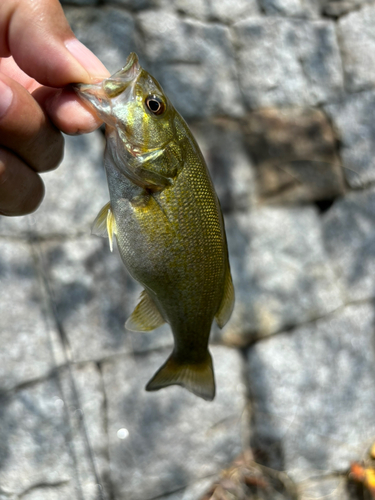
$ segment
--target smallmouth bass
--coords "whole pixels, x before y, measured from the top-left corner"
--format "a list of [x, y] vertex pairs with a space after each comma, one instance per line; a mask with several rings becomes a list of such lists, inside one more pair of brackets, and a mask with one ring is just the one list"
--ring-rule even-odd
[[136, 54], [131, 52], [124, 67], [106, 80], [95, 84], [76, 84], [75, 89], [79, 96], [92, 107], [106, 124], [106, 136], [107, 142], [104, 159], [111, 201], [102, 208], [94, 222], [93, 233], [109, 237], [111, 249], [114, 235], [122, 259], [129, 272], [144, 288], [139, 303], [124, 326], [133, 331], [151, 331], [166, 322], [171, 326], [174, 338], [174, 349], [169, 358], [148, 383], [145, 390], [152, 391], [172, 385], [180, 385], [206, 400], [211, 400], [216, 396], [212, 359], [207, 347], [213, 318], [222, 328], [229, 319], [234, 305], [234, 292], [230, 270], [224, 224], [220, 206], [202, 154], [186, 123], [174, 108], [157, 81], [141, 67]]

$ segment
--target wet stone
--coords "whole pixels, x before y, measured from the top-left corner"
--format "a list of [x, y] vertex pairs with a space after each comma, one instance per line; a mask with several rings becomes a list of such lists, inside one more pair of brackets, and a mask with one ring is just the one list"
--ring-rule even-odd
[[241, 130], [237, 122], [221, 119], [191, 124], [191, 129], [201, 149], [207, 163], [223, 212], [248, 209], [255, 204], [255, 174], [252, 162], [245, 148]]
[[172, 337], [169, 327], [165, 325], [155, 331], [148, 333], [130, 332], [125, 330], [124, 323], [138, 303], [142, 287], [133, 280], [127, 273], [115, 245], [113, 254], [109, 248], [108, 239], [92, 236], [71, 241], [42, 243], [43, 261], [49, 275], [58, 318], [66, 333], [74, 361], [98, 360], [104, 357], [121, 352], [143, 351], [164, 345], [171, 345]]
[[[318, 321], [258, 342], [248, 352], [248, 379], [252, 396], [253, 426], [252, 447], [257, 461], [279, 470], [286, 471], [307, 493], [311, 489], [314, 478], [339, 472], [344, 474], [352, 461], [361, 460], [374, 438], [374, 428], [371, 416], [375, 409], [373, 390], [375, 379], [373, 337], [375, 314], [374, 303], [348, 306]], [[341, 477], [330, 483], [326, 483], [325, 495], [329, 492], [333, 498], [343, 498], [334, 495]], [[323, 480], [320, 486], [321, 494], [324, 485]]]
[[241, 452], [241, 423], [244, 418], [245, 400], [244, 387], [241, 377], [241, 359], [239, 353], [224, 347], [211, 347], [217, 386], [217, 394], [214, 402], [206, 402], [176, 385], [153, 393], [147, 393], [143, 388], [155, 371], [165, 362], [170, 351], [153, 352], [147, 356], [125, 356], [103, 364], [103, 370], [108, 409], [108, 433], [110, 456], [111, 477], [116, 497], [141, 500], [165, 495], [217, 473]]
[[373, 28], [375, 23], [375, 5], [370, 5], [349, 14], [338, 21], [338, 33], [342, 54], [345, 79], [345, 85], [349, 92], [356, 92], [375, 87], [375, 33]]
[[345, 295], [347, 301], [364, 300], [375, 297], [375, 247], [374, 243], [375, 225], [375, 188], [364, 191], [351, 193], [341, 200], [337, 200], [323, 218], [323, 231], [325, 244]]
[[184, 118], [198, 118], [219, 115], [238, 116], [243, 113], [242, 101], [236, 75], [235, 56], [229, 36], [229, 30], [224, 26], [217, 24], [205, 24], [193, 20], [183, 19], [172, 13], [164, 13], [162, 22], [155, 30], [155, 20], [159, 15], [159, 11], [150, 11], [140, 13], [137, 18], [143, 36], [145, 61], [142, 61], [146, 70], [156, 77], [173, 104]]
[[123, 67], [130, 52], [135, 51], [141, 56], [137, 42], [134, 20], [132, 15], [121, 8], [102, 6], [100, 9], [88, 7], [84, 9], [72, 7], [66, 7], [64, 10], [70, 25], [76, 37], [90, 49], [104, 64], [112, 74]]
[[297, 203], [328, 199], [344, 194], [344, 180], [342, 170], [336, 152], [336, 140], [332, 129], [325, 115], [319, 110], [308, 108], [290, 108], [282, 109], [270, 108], [250, 113], [244, 122], [244, 128], [246, 144], [256, 166], [257, 188], [260, 200], [275, 203]]
[[315, 209], [308, 207], [295, 208], [262, 208], [248, 212], [229, 215], [225, 218], [229, 251], [229, 256], [236, 296], [236, 300], [233, 315], [222, 331], [213, 326], [214, 338], [235, 345], [244, 345], [258, 337], [274, 333], [292, 325], [300, 324], [322, 316], [343, 304], [336, 278], [324, 248], [320, 219]]
[[[343, 81], [340, 56], [333, 21], [312, 21], [283, 19], [275, 17], [265, 18], [252, 17], [241, 21], [233, 25], [233, 37], [238, 49], [239, 73], [241, 87], [247, 106], [251, 109], [270, 106], [307, 105], [316, 105], [336, 98], [343, 92]], [[294, 75], [287, 79], [286, 75]]]
[[0, 234], [10, 236], [21, 234], [58, 235], [75, 235], [79, 233], [90, 234], [91, 225], [99, 210], [109, 199], [103, 164], [104, 140], [101, 132], [97, 131], [91, 134], [75, 137], [65, 136], [65, 158], [57, 170], [42, 175], [46, 189], [46, 193], [44, 201], [35, 213], [21, 217], [0, 217]]
[[347, 97], [336, 104], [330, 104], [325, 106], [325, 110], [331, 118], [340, 139], [341, 148], [341, 156], [344, 169], [343, 169], [345, 177], [351, 187], [363, 187], [375, 180], [375, 144], [374, 140], [375, 128], [375, 124], [373, 118], [375, 111], [375, 91], [369, 91]]
[[63, 351], [52, 318], [47, 312], [43, 293], [31, 251], [30, 246], [24, 243], [12, 242], [0, 238], [0, 324], [2, 348], [0, 350], [0, 390], [7, 390], [33, 379], [42, 378], [48, 375], [53, 368], [64, 362]]

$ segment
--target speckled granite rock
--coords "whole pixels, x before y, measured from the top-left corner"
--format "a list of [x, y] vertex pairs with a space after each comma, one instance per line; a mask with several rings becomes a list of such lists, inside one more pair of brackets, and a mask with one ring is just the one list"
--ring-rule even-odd
[[66, 333], [74, 361], [98, 360], [109, 355], [122, 352], [137, 352], [172, 344], [172, 337], [169, 327], [165, 324], [156, 331], [145, 333], [136, 333], [125, 330], [124, 324], [138, 302], [142, 287], [133, 280], [125, 270], [117, 250], [112, 255], [109, 249], [108, 241], [95, 236], [74, 241], [46, 243], [42, 244], [43, 260], [50, 277], [50, 282], [54, 295], [57, 315]]
[[173, 4], [176, 10], [188, 15], [196, 18], [202, 21], [217, 21], [225, 23], [236, 21], [243, 18], [260, 14], [260, 10], [256, 1], [252, 0], [238, 0], [234, 2], [230, 0], [225, 0], [209, 2], [202, 0], [176, 0]]
[[295, 208], [265, 208], [226, 216], [226, 222], [230, 261], [236, 294], [236, 300], [233, 315], [229, 323], [221, 332], [215, 327], [213, 337], [235, 345], [243, 345], [259, 337], [273, 333], [296, 324], [300, 324], [324, 315], [343, 304], [336, 278], [324, 248], [321, 226], [317, 211], [310, 207], [297, 207]]
[[[171, 101], [184, 118], [198, 118], [225, 114], [232, 117], [241, 115], [243, 111], [242, 100], [238, 83], [233, 48], [230, 40], [228, 27], [213, 23], [205, 24], [194, 20], [182, 19], [173, 13], [166, 13], [163, 17], [163, 23], [159, 25], [158, 29], [154, 29], [154, 21], [159, 15], [158, 11], [146, 11], [136, 15], [144, 41], [143, 49], [146, 61], [142, 61], [149, 72], [158, 79]], [[185, 43], [188, 38], [190, 43]]]
[[[251, 391], [253, 418], [253, 449], [259, 461], [277, 469], [285, 471], [298, 483], [309, 484], [308, 479], [337, 471], [346, 472], [351, 461], [360, 459], [374, 440], [374, 428], [371, 416], [375, 409], [373, 390], [375, 379], [373, 340], [375, 313], [373, 302], [348, 307], [313, 323], [259, 342], [248, 351], [248, 374]], [[332, 498], [337, 498], [333, 492], [341, 480], [338, 476], [331, 487]]]
[[338, 21], [338, 33], [342, 54], [346, 88], [351, 92], [356, 92], [375, 87], [375, 33], [373, 28], [375, 23], [375, 4], [369, 6], [365, 6], [360, 10], [349, 14]]
[[213, 356], [217, 386], [217, 394], [215, 400], [209, 403], [176, 386], [153, 393], [146, 393], [143, 386], [166, 359], [170, 351], [155, 352], [148, 356], [120, 357], [110, 363], [103, 363], [103, 370], [108, 408], [108, 429], [111, 475], [116, 497], [130, 500], [152, 498], [172, 491], [216, 473], [241, 452], [241, 422], [244, 418], [245, 397], [241, 374], [241, 360], [239, 353], [223, 347], [213, 347], [211, 351]]
[[371, 299], [375, 297], [375, 246], [374, 242], [375, 226], [375, 188], [364, 191], [348, 194], [344, 199], [336, 201], [332, 208], [325, 214], [323, 222], [325, 244], [331, 258], [332, 265], [335, 269], [347, 301]]
[[247, 146], [256, 166], [256, 176], [260, 200], [275, 203], [297, 203], [328, 199], [344, 193], [344, 179], [343, 174], [336, 151], [336, 140], [331, 126], [326, 116], [320, 110], [308, 108], [269, 108], [250, 113], [244, 121], [244, 131]]
[[271, 15], [287, 17], [310, 18], [318, 18], [321, 10], [321, 2], [314, 0], [303, 1], [299, 0], [260, 0], [260, 2], [262, 9], [267, 15]]
[[241, 87], [246, 103], [250, 109], [267, 106], [314, 105], [336, 99], [343, 89], [343, 81], [340, 56], [333, 23], [329, 21], [295, 21], [276, 17], [274, 18], [249, 18], [236, 23], [233, 27], [234, 40], [238, 51], [239, 75]]
[[75, 137], [65, 136], [66, 147], [64, 160], [58, 169], [42, 176], [46, 187], [45, 199], [39, 209], [31, 215], [20, 217], [0, 217], [0, 234], [12, 237], [20, 234], [63, 235], [90, 234], [91, 225], [101, 207], [108, 201], [108, 190], [103, 166], [104, 139], [101, 132], [97, 131], [91, 134]]
[[62, 364], [65, 360], [63, 351], [51, 316], [47, 309], [40, 283], [36, 269], [31, 247], [24, 243], [0, 239], [0, 334], [2, 347], [0, 351], [0, 392], [6, 390], [33, 379], [42, 378], [48, 375], [57, 364]]
[[331, 118], [336, 129], [341, 142], [341, 154], [345, 177], [351, 187], [356, 187], [365, 186], [375, 180], [375, 143], [374, 139], [375, 129], [375, 124], [373, 118], [375, 110], [375, 91], [371, 91], [353, 95], [349, 95], [344, 99], [335, 104], [326, 105], [325, 110]]

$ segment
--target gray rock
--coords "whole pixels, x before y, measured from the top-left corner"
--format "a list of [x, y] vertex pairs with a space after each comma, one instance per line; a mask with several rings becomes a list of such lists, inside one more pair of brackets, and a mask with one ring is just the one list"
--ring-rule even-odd
[[275, 203], [297, 203], [328, 199], [343, 194], [344, 190], [344, 179], [336, 151], [336, 140], [331, 126], [325, 114], [319, 110], [308, 108], [269, 108], [250, 113], [244, 122], [244, 127], [247, 146], [256, 166], [257, 189], [259, 194], [260, 200]]
[[66, 144], [64, 160], [58, 169], [42, 176], [46, 187], [46, 195], [42, 204], [36, 212], [30, 215], [21, 217], [8, 217], [0, 216], [0, 234], [10, 236], [22, 234], [57, 235], [75, 235], [79, 233], [90, 234], [90, 227], [99, 210], [109, 199], [107, 185], [103, 167], [103, 160], [104, 142], [102, 134], [98, 131], [88, 135], [73, 137], [65, 136]]
[[186, 118], [197, 118], [225, 114], [229, 116], [238, 116], [243, 113], [243, 109], [234, 60], [235, 56], [229, 37], [229, 29], [218, 24], [206, 24], [196, 21], [183, 19], [172, 13], [163, 13], [163, 23], [155, 25], [155, 21], [160, 15], [160, 11], [146, 11], [140, 13], [137, 17], [143, 37], [146, 61], [144, 65], [145, 69], [158, 79], [177, 110]]
[[172, 338], [169, 327], [165, 325], [156, 331], [148, 333], [134, 333], [125, 330], [124, 324], [138, 302], [142, 288], [126, 272], [116, 248], [112, 255], [107, 240], [94, 236], [71, 241], [43, 243], [44, 265], [48, 272], [56, 306], [57, 315], [66, 333], [74, 361], [95, 360], [121, 352], [137, 352], [171, 344]]
[[211, 174], [223, 211], [240, 210], [248, 209], [255, 204], [255, 174], [251, 159], [246, 151], [242, 134], [239, 124], [234, 121], [222, 119], [216, 119], [209, 122], [203, 122], [192, 124], [191, 129], [201, 148]]
[[202, 21], [219, 21], [225, 23], [233, 22], [245, 17], [259, 15], [260, 11], [259, 7], [256, 1], [252, 0], [239, 0], [235, 2], [228, 0], [222, 0], [219, 2], [208, 2], [204, 0], [176, 0], [174, 4], [175, 9]]
[[143, 389], [147, 381], [166, 359], [170, 351], [155, 352], [147, 356], [123, 357], [103, 363], [103, 369], [108, 409], [108, 431], [110, 451], [110, 464], [115, 496], [129, 500], [151, 498], [167, 494], [216, 473], [241, 452], [241, 422], [245, 406], [244, 386], [241, 379], [241, 359], [238, 352], [222, 347], [213, 347], [212, 351], [217, 384], [217, 395], [215, 400], [209, 403], [198, 398], [180, 387], [171, 387], [155, 393], [148, 393]]
[[322, 3], [322, 11], [325, 15], [336, 18], [344, 15], [354, 10], [358, 9], [364, 5], [373, 3], [373, 0], [328, 0]]
[[337, 104], [332, 104], [325, 106], [325, 110], [330, 116], [340, 138], [341, 144], [341, 154], [344, 170], [344, 174], [350, 186], [355, 187], [363, 186], [375, 180], [375, 142], [374, 140], [375, 128], [373, 117], [375, 110], [375, 91], [370, 91], [347, 97]]
[[335, 268], [347, 301], [362, 300], [375, 297], [375, 247], [374, 243], [375, 225], [375, 188], [364, 191], [351, 193], [341, 200], [337, 201], [325, 215], [323, 221], [324, 236], [325, 244], [331, 258], [332, 264]]
[[0, 483], [3, 490], [16, 495], [22, 494], [42, 484], [51, 486], [66, 483], [75, 498], [83, 499], [81, 487], [75, 476], [73, 457], [69, 448], [67, 438], [69, 430], [63, 409], [59, 404], [61, 397], [60, 389], [56, 380], [49, 380], [35, 386], [26, 388], [13, 395], [1, 394], [0, 417], [1, 422], [0, 431]]
[[112, 74], [123, 67], [130, 52], [134, 51], [139, 52], [139, 45], [137, 44], [134, 20], [131, 14], [120, 8], [102, 6], [100, 9], [96, 8], [86, 8], [66, 7], [64, 10], [70, 25], [78, 39], [88, 47], [101, 60]]
[[300, 0], [260, 0], [260, 4], [264, 12], [268, 15], [274, 15], [286, 17], [311, 18], [319, 18], [321, 7], [321, 2], [318, 0], [310, 0], [306, 1]]
[[[76, 458], [75, 469], [85, 500], [106, 500], [110, 498], [111, 487], [108, 481], [109, 475], [108, 452], [106, 428], [105, 399], [103, 384], [101, 374], [97, 366], [91, 362], [83, 365], [73, 365], [62, 372], [60, 376], [60, 385], [62, 393], [62, 399], [58, 401], [58, 405], [64, 407], [69, 416], [70, 435], [69, 433], [70, 447]], [[100, 491], [103, 496], [98, 496]]]
[[375, 5], [364, 6], [361, 10], [349, 14], [338, 21], [338, 33], [342, 56], [345, 78], [345, 85], [349, 92], [357, 92], [365, 89], [374, 88], [375, 84], [375, 34], [373, 29], [375, 21]]
[[324, 248], [320, 221], [316, 211], [308, 206], [296, 208], [262, 208], [251, 212], [229, 215], [225, 218], [230, 260], [236, 296], [235, 308], [232, 317], [227, 325], [221, 332], [215, 326], [214, 337], [230, 344], [243, 345], [257, 337], [271, 334], [291, 325], [300, 324], [322, 316], [342, 305], [342, 300], [336, 278]]
[[1, 337], [2, 347], [0, 351], [0, 390], [8, 390], [18, 385], [34, 379], [45, 377], [55, 366], [65, 361], [63, 350], [51, 316], [47, 312], [41, 287], [35, 267], [35, 263], [29, 245], [0, 239], [0, 299]]
[[[22, 500], [59, 500], [71, 498], [75, 498], [76, 493], [72, 487], [71, 483], [61, 483], [57, 482], [56, 484], [49, 487], [45, 485], [41, 485], [40, 487], [36, 487], [21, 496]], [[12, 499], [5, 499], [8, 500], [14, 500]], [[21, 497], [17, 497], [17, 499]]]
[[234, 24], [233, 29], [234, 40], [238, 49], [239, 73], [241, 87], [246, 103], [251, 109], [265, 106], [316, 105], [337, 97], [343, 91], [343, 79], [339, 49], [335, 34], [334, 23], [330, 21], [308, 21], [277, 18], [249, 18]]
[[[370, 303], [350, 306], [313, 323], [259, 342], [248, 350], [248, 379], [252, 396], [253, 422], [253, 434], [252, 443], [256, 459], [276, 469], [285, 471], [306, 490], [317, 477], [334, 473], [338, 471], [345, 472], [352, 461], [361, 459], [374, 439], [373, 421], [369, 417], [375, 410], [373, 391], [375, 380], [375, 362], [373, 346], [373, 333], [375, 316], [374, 305]], [[343, 479], [331, 477], [331, 498], [342, 499], [334, 491], [338, 483]]]

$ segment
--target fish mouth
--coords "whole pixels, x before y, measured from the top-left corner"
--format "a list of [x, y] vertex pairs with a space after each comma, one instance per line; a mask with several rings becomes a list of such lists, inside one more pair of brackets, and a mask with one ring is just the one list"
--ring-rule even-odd
[[103, 121], [107, 122], [112, 109], [111, 100], [121, 94], [135, 82], [142, 70], [138, 57], [133, 51], [128, 57], [124, 67], [106, 79], [98, 83], [88, 84], [79, 83], [72, 86], [77, 95], [94, 108]]

